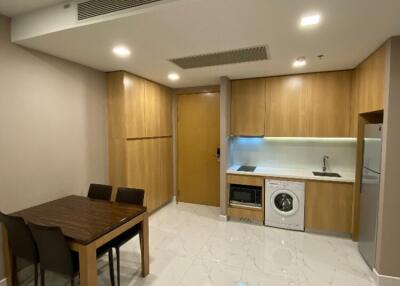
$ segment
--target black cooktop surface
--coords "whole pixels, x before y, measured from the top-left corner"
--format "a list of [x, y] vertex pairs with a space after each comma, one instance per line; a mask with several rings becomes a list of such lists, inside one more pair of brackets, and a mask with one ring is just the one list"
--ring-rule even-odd
[[257, 168], [254, 166], [248, 166], [242, 165], [237, 171], [252, 172]]

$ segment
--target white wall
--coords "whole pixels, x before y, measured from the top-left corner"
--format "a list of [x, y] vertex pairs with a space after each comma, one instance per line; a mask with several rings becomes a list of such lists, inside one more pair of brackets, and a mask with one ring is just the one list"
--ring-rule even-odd
[[[0, 211], [8, 213], [71, 194], [86, 194], [89, 182], [107, 183], [106, 108], [106, 85], [104, 73], [40, 53], [19, 47], [10, 43], [10, 19], [0, 15]], [[0, 271], [0, 280], [3, 275], [1, 266]], [[0, 249], [0, 262], [3, 257]]]
[[304, 169], [321, 170], [322, 166], [322, 159], [324, 155], [329, 155], [329, 170], [334, 171], [355, 172], [356, 148], [356, 143], [355, 139], [325, 139], [273, 138], [252, 138], [236, 137], [231, 139], [231, 159], [233, 165], [250, 165], [277, 168]]

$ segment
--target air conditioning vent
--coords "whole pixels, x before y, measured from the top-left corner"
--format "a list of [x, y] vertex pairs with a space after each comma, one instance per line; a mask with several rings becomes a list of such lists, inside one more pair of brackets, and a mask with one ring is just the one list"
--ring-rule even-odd
[[222, 65], [248, 62], [264, 60], [268, 59], [267, 46], [257, 46], [253, 47], [240, 49], [221, 52], [179, 58], [169, 60], [183, 69], [189, 69]]
[[111, 13], [141, 6], [149, 4], [156, 2], [161, 2], [165, 0], [90, 0], [84, 2], [78, 3], [77, 7], [78, 11], [78, 21], [88, 19], [94, 17]]

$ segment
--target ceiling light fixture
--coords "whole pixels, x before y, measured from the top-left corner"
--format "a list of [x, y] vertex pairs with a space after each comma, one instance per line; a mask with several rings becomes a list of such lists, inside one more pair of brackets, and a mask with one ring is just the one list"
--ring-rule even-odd
[[321, 16], [318, 14], [313, 15], [307, 16], [302, 18], [300, 23], [301, 27], [304, 27], [311, 26], [315, 25], [319, 23], [321, 19]]
[[176, 81], [180, 79], [180, 76], [176, 73], [172, 73], [168, 74], [168, 79], [172, 81]]
[[301, 58], [297, 58], [293, 63], [293, 67], [297, 68], [298, 67], [302, 67], [306, 65], [306, 58], [304, 57], [299, 57]]
[[123, 46], [115, 46], [112, 50], [114, 54], [118, 56], [119, 57], [123, 58], [128, 57], [131, 53], [129, 49], [127, 47]]

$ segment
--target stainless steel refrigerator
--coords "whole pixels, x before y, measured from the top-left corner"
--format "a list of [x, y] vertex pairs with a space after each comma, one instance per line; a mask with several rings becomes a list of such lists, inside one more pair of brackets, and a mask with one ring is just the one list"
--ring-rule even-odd
[[381, 158], [381, 140], [382, 128], [381, 124], [366, 124], [364, 132], [364, 151], [361, 189], [360, 198], [360, 215], [359, 238], [359, 250], [365, 260], [371, 269], [373, 269], [375, 265], [376, 247], [376, 237], [378, 221], [379, 198], [380, 186]]

